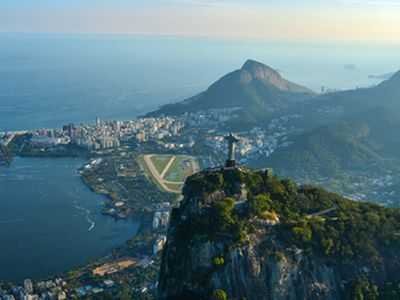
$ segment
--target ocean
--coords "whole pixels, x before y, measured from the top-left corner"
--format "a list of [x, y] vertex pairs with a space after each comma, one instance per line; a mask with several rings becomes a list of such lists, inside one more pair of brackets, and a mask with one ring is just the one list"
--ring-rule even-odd
[[371, 44], [331, 43], [296, 41], [276, 41], [272, 40], [174, 37], [146, 37], [114, 35], [0, 33], [0, 131], [32, 129], [47, 127], [59, 127], [67, 123], [93, 122], [97, 116], [103, 119], [130, 119], [156, 108], [163, 104], [182, 100], [204, 90], [212, 83], [223, 75], [241, 67], [248, 57], [262, 62], [280, 71], [285, 78], [318, 91], [323, 87], [335, 89], [348, 89], [379, 84], [380, 79], [369, 78], [369, 75], [379, 75], [394, 72], [400, 69], [400, 63], [397, 58], [400, 51], [400, 44]]

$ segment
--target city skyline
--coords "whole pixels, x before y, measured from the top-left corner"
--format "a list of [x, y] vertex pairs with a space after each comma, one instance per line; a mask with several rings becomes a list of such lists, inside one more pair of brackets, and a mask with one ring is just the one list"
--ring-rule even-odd
[[266, 1], [254, 0], [250, 1], [202, 0], [156, 0], [144, 1], [110, 0], [88, 1], [59, 1], [39, 0], [34, 2], [25, 0], [4, 0], [0, 6], [0, 32], [36, 32], [91, 33], [150, 35], [197, 36], [239, 37], [249, 37], [283, 39], [295, 39], [361, 41], [381, 41], [396, 42], [400, 32], [400, 1], [394, 0], [339, 0], [323, 1], [319, 0], [281, 1]]

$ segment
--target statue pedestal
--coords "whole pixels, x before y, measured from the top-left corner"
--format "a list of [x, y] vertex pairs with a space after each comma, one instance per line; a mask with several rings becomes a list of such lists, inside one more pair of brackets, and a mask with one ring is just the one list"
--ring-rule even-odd
[[237, 166], [236, 165], [236, 161], [234, 160], [228, 160], [230, 159], [226, 160], [226, 164], [225, 167], [229, 168]]

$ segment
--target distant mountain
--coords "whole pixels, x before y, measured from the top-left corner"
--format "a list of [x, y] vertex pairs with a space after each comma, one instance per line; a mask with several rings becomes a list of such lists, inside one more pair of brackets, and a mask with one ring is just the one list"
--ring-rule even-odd
[[373, 140], [381, 146], [380, 152], [382, 156], [394, 156], [400, 158], [400, 135], [396, 133], [400, 132], [400, 110], [390, 110], [381, 106], [375, 106], [352, 116], [348, 119], [353, 122], [364, 123], [368, 124], [370, 130], [369, 134], [369, 138]]
[[271, 155], [264, 163], [274, 168], [277, 173], [282, 176], [289, 176], [301, 181], [314, 182], [321, 178], [336, 178], [344, 180], [345, 173], [358, 172], [367, 172], [373, 170], [377, 173], [383, 172], [390, 169], [390, 164], [382, 155], [381, 151], [382, 146], [375, 142], [370, 133], [374, 130], [368, 123], [332, 123], [315, 129], [296, 137], [293, 144], [286, 148], [280, 149]]
[[219, 108], [240, 107], [250, 111], [257, 112], [268, 113], [287, 106], [294, 102], [300, 101], [308, 98], [314, 94], [314, 92], [304, 87], [291, 82], [285, 79], [275, 70], [261, 63], [251, 60], [247, 60], [241, 69], [232, 72], [226, 75], [214, 83], [205, 91], [197, 95], [182, 102], [166, 105], [157, 111], [149, 115], [170, 114], [178, 114], [214, 108]]
[[324, 177], [324, 186], [331, 188], [338, 180], [349, 185], [353, 183], [348, 177], [357, 174], [366, 174], [370, 177], [379, 177], [391, 170], [400, 168], [400, 108], [400, 72], [396, 72], [391, 78], [374, 87], [333, 93], [315, 97], [313, 101], [301, 106], [293, 107], [293, 112], [301, 114], [303, 117], [290, 126], [303, 129], [304, 133], [290, 138], [292, 143], [289, 147], [277, 149], [270, 157], [260, 159], [253, 162], [253, 166], [271, 165], [280, 176], [288, 176], [303, 182], [318, 182]]
[[368, 76], [368, 78], [377, 79], [383, 80], [387, 80], [391, 78], [394, 74], [395, 73], [383, 73], [385, 74], [380, 74], [376, 75], [372, 74]]
[[394, 113], [393, 109], [396, 109], [398, 114], [400, 115], [400, 70], [389, 79], [374, 87], [331, 93], [319, 96], [316, 100], [320, 105], [339, 105], [344, 107], [346, 115], [351, 115], [355, 113], [359, 113], [373, 107], [377, 107], [380, 106], [389, 109]]
[[372, 95], [379, 98], [375, 99], [380, 102], [380, 104], [384, 105], [393, 106], [400, 109], [400, 71], [396, 72], [391, 78], [379, 84], [376, 88], [372, 89]]

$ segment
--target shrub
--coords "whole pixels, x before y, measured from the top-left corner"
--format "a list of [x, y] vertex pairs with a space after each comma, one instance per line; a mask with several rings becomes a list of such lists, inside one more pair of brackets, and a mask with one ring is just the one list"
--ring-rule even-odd
[[230, 198], [225, 198], [214, 203], [211, 207], [211, 219], [213, 220], [215, 228], [218, 232], [222, 232], [228, 230], [235, 222], [235, 220], [232, 214], [234, 206], [234, 199]]
[[271, 197], [267, 194], [260, 194], [260, 195], [253, 197], [249, 202], [249, 212], [251, 216], [259, 216], [265, 211], [269, 209], [272, 202]]
[[223, 267], [224, 263], [224, 259], [223, 256], [218, 256], [214, 258], [213, 261], [213, 265], [217, 268], [219, 269]]
[[296, 238], [304, 243], [307, 243], [311, 241], [312, 237], [312, 232], [310, 228], [306, 227], [294, 227], [293, 229], [293, 233], [294, 233]]
[[225, 291], [218, 289], [216, 290], [214, 290], [211, 297], [211, 300], [227, 300], [227, 296]]

